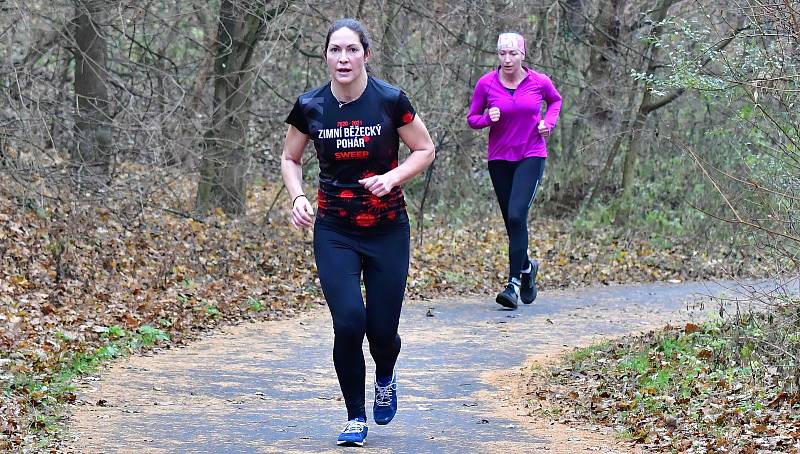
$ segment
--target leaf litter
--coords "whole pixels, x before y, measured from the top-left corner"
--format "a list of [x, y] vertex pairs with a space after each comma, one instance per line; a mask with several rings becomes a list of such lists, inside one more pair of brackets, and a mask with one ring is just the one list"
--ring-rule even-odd
[[[69, 385], [71, 376], [89, 373], [100, 362], [142, 349], [167, 348], [185, 343], [221, 325], [290, 317], [324, 302], [316, 277], [311, 233], [291, 229], [286, 212], [271, 211], [269, 202], [281, 196], [279, 187], [268, 183], [255, 187], [248, 196], [248, 216], [232, 220], [219, 211], [203, 219], [180, 215], [180, 209], [161, 209], [162, 203], [132, 203], [134, 209], [118, 201], [100, 205], [74, 202], [30, 208], [31, 203], [0, 190], [0, 388], [0, 449], [29, 444], [38, 437], [57, 436], [58, 406], [76, 399]], [[635, 282], [695, 280], [727, 276], [761, 276], [769, 270], [757, 260], [744, 260], [744, 251], [733, 247], [704, 251], [682, 239], [674, 239], [668, 248], [656, 247], [646, 238], [621, 238], [610, 231], [598, 230], [591, 236], [576, 235], [568, 222], [554, 219], [532, 220], [530, 232], [530, 253], [541, 262], [538, 279], [541, 290]], [[406, 296], [410, 301], [457, 295], [493, 295], [505, 280], [507, 250], [503, 223], [497, 219], [452, 227], [440, 224], [426, 227], [421, 245], [412, 237], [412, 255]]]
[[746, 453], [800, 452], [800, 393], [794, 372], [768, 365], [755, 357], [742, 358], [734, 343], [725, 341], [737, 328], [734, 322], [710, 322], [702, 326], [688, 322], [683, 328], [673, 326], [576, 350], [556, 364], [527, 371], [524, 404], [528, 416], [546, 417], [571, 425], [597, 424], [614, 428], [622, 437], [643, 447], [647, 452]]

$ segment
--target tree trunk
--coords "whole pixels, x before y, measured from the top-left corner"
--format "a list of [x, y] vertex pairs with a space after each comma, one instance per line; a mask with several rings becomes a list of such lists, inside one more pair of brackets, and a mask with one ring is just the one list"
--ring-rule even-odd
[[[631, 132], [631, 142], [626, 152], [623, 169], [622, 181], [623, 199], [627, 200], [630, 196], [633, 185], [636, 163], [641, 146], [643, 130], [647, 117], [652, 110], [652, 92], [649, 83], [643, 82], [643, 96]], [[651, 37], [657, 38], [649, 41], [644, 53], [647, 62], [645, 73], [649, 75], [654, 74], [658, 64], [658, 57], [660, 48], [655, 41], [660, 38], [664, 31], [662, 23], [666, 17], [669, 8], [679, 0], [659, 0], [653, 11], [652, 20], [654, 25], [651, 32]]]
[[583, 150], [591, 139], [605, 137], [608, 132], [614, 109], [614, 78], [619, 75], [618, 70], [613, 63], [616, 57], [620, 30], [619, 17], [626, 6], [626, 0], [611, 0], [599, 8], [597, 15], [592, 22], [594, 30], [589, 42], [590, 46], [589, 61], [583, 72], [584, 88], [582, 88], [578, 102], [578, 111], [585, 114], [576, 115], [572, 130], [574, 135], [566, 159], [573, 160], [577, 150]]
[[[569, 136], [563, 143], [561, 156], [556, 157], [567, 167], [570, 178], [565, 180], [560, 197], [569, 204], [570, 199], [579, 200], [585, 199], [585, 193], [593, 187], [600, 187], [597, 183], [599, 174], [592, 170], [598, 164], [593, 160], [600, 159], [605, 149], [609, 158], [613, 154], [606, 139], [613, 136], [619, 123], [620, 112], [624, 112], [623, 107], [618, 105], [617, 94], [620, 89], [617, 85], [618, 78], [625, 77], [618, 63], [619, 59], [620, 23], [628, 0], [603, 0], [592, 20], [593, 31], [587, 38], [589, 46], [588, 62], [582, 70], [580, 92], [572, 109], [568, 109], [565, 118], [564, 126], [560, 128]], [[588, 14], [590, 5], [577, 3], [574, 7], [588, 9], [584, 14]], [[571, 115], [572, 121], [567, 120]], [[586, 156], [592, 157], [587, 161]]]
[[[653, 112], [670, 103], [679, 97], [686, 91], [682, 88], [675, 90], [657, 100], [653, 98], [651, 87], [645, 82], [643, 86], [644, 90], [643, 95], [631, 132], [631, 142], [626, 153], [622, 179], [623, 196], [628, 198], [634, 184], [636, 162], [640, 153], [643, 132], [648, 116]], [[655, 25], [650, 36], [660, 37], [663, 32], [662, 22], [666, 16], [667, 9], [679, 0], [662, 0], [655, 11], [654, 18]], [[659, 63], [659, 56], [662, 48], [652, 42], [648, 47], [645, 54], [650, 56], [646, 68], [646, 75], [653, 75]], [[717, 52], [728, 46], [741, 31], [746, 29], [741, 27], [730, 36], [720, 41], [711, 50]], [[711, 61], [711, 57], [707, 57], [700, 66], [703, 67]]]
[[[645, 134], [644, 132], [649, 112], [640, 108], [632, 125], [631, 140], [624, 159], [622, 181], [623, 193], [623, 197], [629, 197], [631, 189], [634, 183], [635, 168], [637, 157], [641, 154], [641, 150]], [[650, 98], [648, 91], [644, 98]]]
[[73, 21], [75, 44], [75, 65], [74, 84], [76, 112], [75, 119], [75, 142], [71, 149], [71, 159], [79, 174], [85, 176], [105, 176], [109, 174], [112, 155], [111, 143], [112, 139], [110, 120], [108, 112], [109, 102], [106, 82], [107, 72], [106, 39], [100, 32], [99, 24], [103, 22], [106, 4], [104, 0], [76, 0], [76, 17]]
[[631, 96], [628, 103], [624, 111], [628, 117], [623, 119], [612, 144], [609, 149], [604, 165], [600, 171], [595, 173], [595, 177], [589, 198], [583, 207], [589, 207], [593, 206], [610, 175], [613, 164], [623, 145], [627, 141], [630, 136], [629, 130], [636, 121], [636, 116], [639, 110], [635, 110], [637, 98]]
[[391, 83], [397, 84], [397, 75], [392, 73], [399, 73], [400, 69], [391, 70], [397, 64], [399, 59], [399, 50], [401, 46], [398, 34], [402, 27], [398, 26], [395, 21], [403, 5], [401, 4], [394, 7], [390, 2], [385, 8], [385, 16], [382, 22], [382, 33], [380, 63], [380, 67], [378, 70], [378, 77], [385, 79]]
[[245, 177], [249, 162], [249, 156], [246, 149], [247, 114], [250, 93], [254, 77], [252, 58], [259, 34], [265, 23], [265, 0], [253, 1], [248, 6], [234, 0], [223, 0], [220, 5], [217, 50], [215, 65], [213, 110], [210, 129], [205, 133], [200, 180], [198, 185], [195, 210], [201, 215], [208, 213], [212, 208], [219, 207], [227, 214], [237, 216], [245, 214], [246, 193]]

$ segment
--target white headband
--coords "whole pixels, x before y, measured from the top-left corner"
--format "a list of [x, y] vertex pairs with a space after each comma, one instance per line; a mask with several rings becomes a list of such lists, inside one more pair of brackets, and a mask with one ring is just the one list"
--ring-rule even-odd
[[520, 34], [514, 33], [503, 33], [499, 35], [497, 43], [497, 50], [509, 49], [516, 50], [525, 55], [525, 47], [524, 38]]

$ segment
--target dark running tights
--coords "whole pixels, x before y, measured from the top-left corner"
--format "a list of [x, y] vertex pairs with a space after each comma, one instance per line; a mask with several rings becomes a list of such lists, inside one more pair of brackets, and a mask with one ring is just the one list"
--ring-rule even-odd
[[[388, 227], [378, 232], [352, 232], [329, 226], [323, 222], [316, 222], [314, 233], [314, 250], [321, 286], [333, 319], [334, 337], [333, 360], [348, 412], [348, 420], [360, 416], [366, 418], [365, 405], [365, 361], [362, 350], [364, 335], [368, 339], [370, 353], [376, 365], [376, 377], [381, 378], [391, 377], [401, 346], [398, 330], [399, 320], [409, 266], [409, 227], [407, 223]], [[362, 272], [365, 290], [366, 306], [362, 297], [361, 284]]]
[[509, 278], [519, 278], [521, 270], [527, 267], [528, 231], [527, 224], [528, 212], [543, 174], [546, 159], [542, 157], [530, 157], [519, 161], [492, 160], [488, 162], [488, 168], [493, 185], [501, 210], [509, 241], [508, 251], [509, 259]]

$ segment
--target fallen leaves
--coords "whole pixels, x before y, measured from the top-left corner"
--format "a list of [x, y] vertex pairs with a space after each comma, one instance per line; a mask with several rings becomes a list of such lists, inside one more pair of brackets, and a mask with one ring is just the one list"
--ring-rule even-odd
[[[612, 232], [598, 229], [593, 236], [576, 235], [567, 221], [548, 219], [530, 223], [529, 246], [531, 257], [540, 261], [538, 280], [540, 289], [567, 288], [640, 282], [681, 282], [691, 280], [736, 276], [764, 276], [768, 270], [760, 261], [742, 259], [747, 252], [740, 249], [715, 248], [707, 251], [685, 239], [673, 239], [669, 248], [654, 248], [647, 238], [616, 238]], [[425, 243], [415, 246], [411, 264], [408, 291], [412, 297], [427, 298], [446, 293], [489, 295], [498, 292], [507, 280], [508, 265], [507, 237], [501, 219], [494, 219], [453, 229], [446, 226], [430, 227], [424, 232]]]
[[[280, 192], [277, 185], [264, 185], [251, 193], [248, 217], [234, 220], [219, 212], [202, 220], [173, 215], [181, 210], [160, 210], [166, 202], [116, 201], [120, 206], [101, 206], [75, 201], [31, 210], [17, 204], [13, 198], [0, 196], [0, 353], [0, 400], [0, 448], [17, 445], [32, 423], [31, 414], [51, 411], [54, 403], [18, 381], [21, 376], [46, 386], [73, 356], [105, 346], [117, 330], [135, 332], [144, 326], [163, 331], [174, 344], [185, 343], [202, 332], [222, 324], [293, 316], [302, 310], [324, 303], [317, 279], [310, 232], [292, 230], [286, 213], [268, 213], [266, 202]], [[574, 235], [569, 224], [558, 220], [539, 220], [531, 224], [530, 247], [532, 256], [540, 260], [539, 289], [633, 282], [695, 279], [721, 276], [727, 272], [752, 275], [763, 271], [755, 267], [729, 270], [719, 267], [723, 260], [743, 252], [719, 250], [704, 253], [688, 243], [673, 241], [670, 249], [655, 248], [645, 239], [620, 239], [603, 230], [590, 237]], [[507, 279], [507, 238], [499, 216], [495, 219], [453, 228], [445, 224], [427, 227], [423, 244], [414, 243], [407, 288], [408, 299], [427, 299], [447, 295], [493, 295]], [[58, 397], [67, 402], [69, 392]]]
[[528, 384], [526, 405], [533, 414], [557, 416], [562, 423], [582, 421], [614, 427], [649, 452], [796, 452], [800, 446], [800, 390], [786, 381], [785, 376], [763, 376], [757, 371], [770, 368], [753, 359], [746, 365], [737, 365], [724, 358], [731, 347], [726, 344], [727, 332], [734, 329], [725, 324], [710, 330], [691, 324], [683, 329], [668, 327], [661, 331], [619, 339], [609, 344], [578, 350], [563, 362], [548, 369], [531, 369]]
[[[201, 221], [179, 218], [151, 209], [124, 226], [109, 208], [75, 204], [50, 209], [45, 217], [14, 205], [13, 200], [0, 197], [0, 330], [0, 382], [2, 405], [0, 412], [0, 450], [21, 444], [30, 427], [38, 427], [31, 416], [49, 412], [55, 402], [45, 399], [47, 385], [74, 355], [95, 350], [108, 342], [110, 327], [116, 326], [143, 335], [142, 327], [153, 326], [168, 333], [171, 342], [182, 343], [217, 325], [251, 319], [287, 317], [323, 301], [315, 281], [308, 238], [286, 226], [211, 218]], [[23, 379], [40, 383], [34, 389], [20, 383]], [[69, 402], [71, 393], [61, 393], [58, 398]]]

